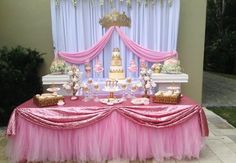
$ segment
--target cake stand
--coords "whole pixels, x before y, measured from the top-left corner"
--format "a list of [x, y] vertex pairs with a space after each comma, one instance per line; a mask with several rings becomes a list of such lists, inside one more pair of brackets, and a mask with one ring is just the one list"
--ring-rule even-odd
[[112, 105], [121, 103], [122, 102], [124, 101], [121, 99], [117, 99], [114, 94], [114, 93], [119, 91], [122, 89], [116, 88], [104, 88], [102, 89], [104, 92], [108, 92], [109, 94], [109, 96], [108, 97], [104, 99], [100, 99], [100, 102], [104, 103], [108, 105]]
[[104, 92], [108, 92], [109, 94], [108, 99], [114, 99], [115, 97], [114, 93], [122, 90], [119, 88], [104, 88], [102, 89]]

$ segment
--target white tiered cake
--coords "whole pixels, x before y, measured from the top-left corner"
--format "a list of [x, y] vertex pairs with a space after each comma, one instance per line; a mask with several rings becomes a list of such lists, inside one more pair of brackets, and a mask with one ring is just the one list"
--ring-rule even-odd
[[109, 77], [111, 79], [120, 80], [125, 79], [125, 74], [122, 66], [122, 62], [120, 54], [120, 52], [119, 48], [114, 48], [112, 54], [112, 59], [110, 68]]

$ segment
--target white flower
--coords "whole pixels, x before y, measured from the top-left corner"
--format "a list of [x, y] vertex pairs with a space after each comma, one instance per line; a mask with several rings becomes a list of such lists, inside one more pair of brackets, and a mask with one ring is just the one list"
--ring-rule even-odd
[[137, 85], [138, 88], [142, 87], [142, 83], [140, 82], [138, 82]]
[[77, 83], [76, 82], [75, 87], [79, 87], [79, 84]]
[[75, 74], [75, 75], [80, 76], [80, 71], [76, 71]]
[[65, 88], [65, 89], [70, 90], [71, 88], [71, 86], [70, 85], [66, 85]]
[[72, 80], [73, 82], [77, 82], [78, 80], [77, 76], [76, 78], [75, 76]]
[[151, 85], [152, 87], [156, 87], [156, 83], [154, 82], [152, 82]]
[[150, 68], [147, 72], [148, 74], [152, 74], [152, 70]]
[[145, 88], [149, 89], [151, 86], [149, 82], [145, 85]]
[[104, 4], [104, 0], [100, 0], [99, 2], [100, 6], [103, 6]]
[[68, 85], [73, 86], [73, 82], [69, 82]]
[[78, 84], [74, 86], [74, 90], [75, 88], [76, 90], [80, 88], [79, 87]]
[[71, 70], [67, 73], [70, 75], [73, 75], [73, 72]]
[[145, 75], [146, 72], [142, 70], [140, 73], [142, 76]]
[[67, 83], [63, 84], [63, 88], [64, 88], [68, 85], [66, 84]]
[[63, 84], [63, 87], [68, 90], [72, 88], [71, 87], [70, 84], [66, 83], [67, 84]]
[[146, 76], [144, 78], [145, 81], [149, 81], [150, 79], [150, 77]]
[[131, 4], [131, 0], [126, 0], [127, 5], [130, 6]]

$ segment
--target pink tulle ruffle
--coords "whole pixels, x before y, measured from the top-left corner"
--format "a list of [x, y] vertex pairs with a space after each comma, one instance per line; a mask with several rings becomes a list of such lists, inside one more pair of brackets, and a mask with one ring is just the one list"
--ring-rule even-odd
[[96, 123], [83, 128], [66, 130], [45, 128], [31, 123], [20, 116], [16, 117], [17, 122], [16, 125], [17, 135], [10, 136], [8, 142], [8, 155], [13, 163], [21, 160], [36, 161], [54, 161], [77, 160], [83, 161], [88, 160], [94, 160], [98, 161], [116, 159], [120, 158], [130, 160], [144, 160], [152, 157], [157, 160], [162, 160], [165, 158], [172, 158], [181, 159], [185, 157], [192, 158], [198, 158], [202, 146], [203, 138], [201, 134], [201, 129], [199, 124], [200, 118], [197, 113], [190, 119], [176, 126], [158, 129], [139, 125], [129, 120], [117, 112], [113, 112], [108, 117]]

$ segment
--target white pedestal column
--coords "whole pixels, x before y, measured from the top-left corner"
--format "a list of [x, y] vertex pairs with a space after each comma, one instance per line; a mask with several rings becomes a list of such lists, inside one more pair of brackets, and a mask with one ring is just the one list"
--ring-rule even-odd
[[69, 94], [62, 86], [64, 84], [69, 81], [69, 75], [67, 74], [55, 75], [49, 74], [44, 76], [43, 75], [42, 80], [43, 85], [45, 92], [46, 90], [46, 88], [53, 87], [59, 87], [60, 89], [60, 91], [58, 91], [58, 94], [65, 95], [71, 95], [73, 94]]
[[188, 75], [183, 73], [179, 74], [169, 74], [157, 73], [153, 73], [152, 76], [152, 78], [157, 85], [156, 90], [157, 92], [157, 90], [164, 91], [168, 90], [168, 87], [180, 87], [180, 92], [181, 90], [181, 84], [186, 83], [188, 83]]

